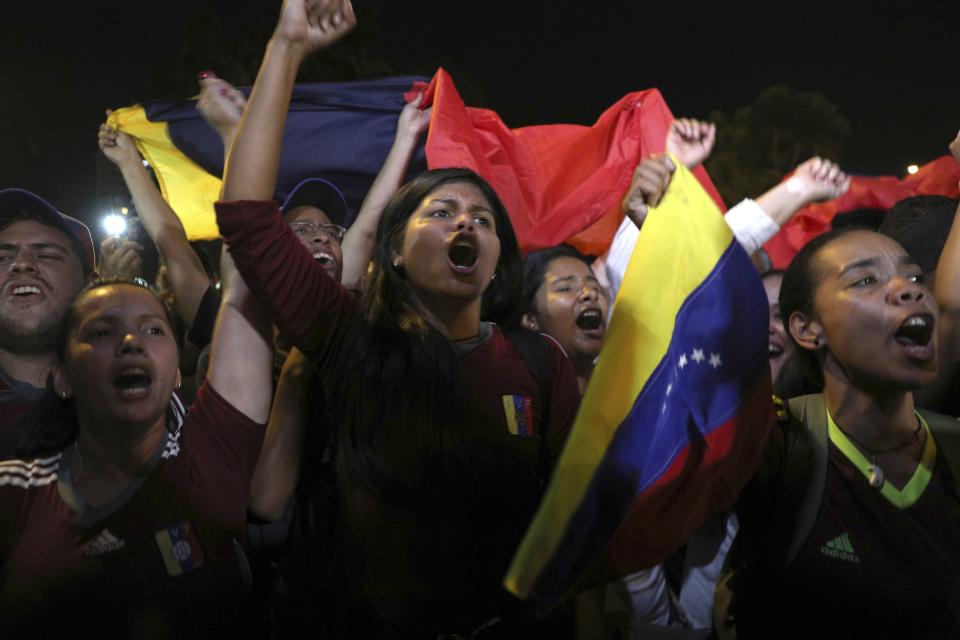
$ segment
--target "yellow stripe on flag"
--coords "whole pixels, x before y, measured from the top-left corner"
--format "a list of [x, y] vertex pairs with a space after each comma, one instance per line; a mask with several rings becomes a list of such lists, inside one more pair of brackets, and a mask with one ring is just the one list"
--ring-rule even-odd
[[570, 519], [576, 511], [619, 426], [623, 423], [648, 379], [666, 354], [672, 337], [676, 315], [690, 294], [705, 281], [730, 243], [732, 235], [716, 205], [689, 171], [673, 158], [677, 168], [660, 206], [650, 210], [634, 250], [615, 304], [605, 344], [566, 444], [541, 505], [516, 554], [504, 581], [504, 587], [521, 598], [528, 597], [541, 574], [557, 551]]
[[174, 557], [173, 544], [171, 537], [166, 529], [163, 529], [154, 533], [168, 576], [178, 576], [183, 573], [183, 569]]
[[141, 105], [115, 110], [108, 119], [108, 124], [133, 137], [141, 154], [149, 163], [157, 177], [162, 195], [180, 219], [190, 240], [214, 239], [220, 236], [216, 222], [213, 204], [220, 196], [221, 180], [211, 175], [181, 152], [173, 143], [169, 136], [167, 122], [149, 122]]
[[509, 432], [513, 435], [519, 435], [519, 430], [516, 418], [516, 409], [514, 403], [514, 396], [510, 395], [503, 395], [502, 400]]

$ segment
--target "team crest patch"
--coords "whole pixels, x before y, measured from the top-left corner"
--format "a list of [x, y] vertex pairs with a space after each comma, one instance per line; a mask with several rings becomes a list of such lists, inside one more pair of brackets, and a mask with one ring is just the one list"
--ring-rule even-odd
[[155, 533], [155, 538], [168, 574], [173, 577], [190, 573], [202, 565], [204, 560], [203, 553], [193, 528], [189, 521], [184, 521], [176, 524], [167, 526]]
[[535, 435], [532, 406], [532, 400], [530, 396], [518, 395], [504, 395], [502, 398], [507, 425], [511, 434], [526, 437]]

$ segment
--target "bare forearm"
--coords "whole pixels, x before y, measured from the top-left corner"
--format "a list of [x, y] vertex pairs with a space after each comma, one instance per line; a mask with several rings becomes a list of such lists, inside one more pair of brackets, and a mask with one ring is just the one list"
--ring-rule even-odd
[[301, 53], [284, 40], [275, 38], [270, 41], [253, 90], [227, 156], [223, 192], [223, 200], [267, 200], [273, 198], [278, 172], [285, 122], [293, 87], [302, 57]]
[[192, 325], [197, 309], [209, 282], [202, 264], [190, 245], [182, 223], [164, 199], [141, 162], [130, 162], [122, 165], [120, 169], [134, 202], [141, 223], [156, 247], [160, 256], [167, 267], [167, 272], [176, 302], [177, 310], [188, 328]]
[[251, 484], [249, 510], [260, 518], [272, 521], [281, 517], [299, 479], [304, 426], [307, 409], [307, 381], [306, 376], [296, 374], [291, 368], [285, 367], [279, 382], [261, 454]]
[[938, 330], [941, 347], [940, 359], [944, 363], [960, 361], [960, 208], [958, 208], [944, 247], [938, 262], [934, 287], [934, 295], [940, 311]]
[[789, 221], [798, 210], [809, 203], [809, 196], [802, 187], [798, 187], [788, 179], [769, 190], [754, 201], [781, 227]]
[[228, 253], [224, 251], [221, 261], [221, 270], [224, 293], [214, 333], [208, 379], [221, 396], [240, 411], [256, 422], [265, 423], [269, 417], [272, 392], [272, 335], [269, 314], [263, 306], [257, 303], [237, 271]]
[[960, 312], [960, 207], [956, 213], [944, 247], [939, 259], [937, 266], [934, 294], [941, 311]]
[[140, 220], [147, 233], [157, 246], [159, 251], [164, 251], [159, 242], [189, 244], [183, 225], [164, 199], [143, 165], [139, 162], [128, 162], [120, 166], [121, 173], [135, 205]]
[[384, 207], [400, 187], [417, 144], [418, 137], [399, 132], [381, 169], [366, 196], [356, 219], [350, 227], [342, 244], [344, 264], [341, 282], [348, 288], [355, 288], [365, 273], [373, 249], [378, 223]]

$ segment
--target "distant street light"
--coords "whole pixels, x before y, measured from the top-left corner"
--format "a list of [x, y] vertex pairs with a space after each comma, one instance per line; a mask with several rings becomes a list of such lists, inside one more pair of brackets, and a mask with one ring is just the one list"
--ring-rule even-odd
[[907, 170], [908, 174], [912, 175], [918, 173], [919, 169], [918, 165], [914, 164], [912, 164], [907, 166]]

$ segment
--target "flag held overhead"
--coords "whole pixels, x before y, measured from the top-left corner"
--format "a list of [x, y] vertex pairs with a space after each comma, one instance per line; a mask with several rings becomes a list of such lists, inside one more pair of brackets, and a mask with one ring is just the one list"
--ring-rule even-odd
[[520, 597], [550, 603], [576, 586], [600, 583], [664, 561], [708, 516], [730, 507], [753, 471], [773, 417], [767, 356], [768, 313], [763, 288], [749, 258], [736, 242], [717, 207], [690, 172], [679, 164], [662, 204], [648, 214], [615, 305], [606, 344], [595, 369], [576, 420], [543, 501], [505, 577], [505, 587]]

